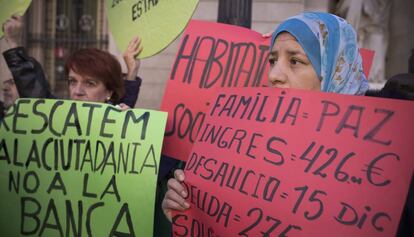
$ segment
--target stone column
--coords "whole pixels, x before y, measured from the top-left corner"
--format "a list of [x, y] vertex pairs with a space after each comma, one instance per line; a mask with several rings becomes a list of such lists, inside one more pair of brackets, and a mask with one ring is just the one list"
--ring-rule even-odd
[[388, 44], [389, 26], [389, 18], [392, 1], [388, 0], [341, 0], [337, 6], [336, 13], [344, 18], [353, 25], [358, 35], [358, 42], [360, 47], [370, 49], [375, 51], [374, 61], [370, 72], [369, 81], [376, 83], [381, 83], [385, 81], [385, 62]]

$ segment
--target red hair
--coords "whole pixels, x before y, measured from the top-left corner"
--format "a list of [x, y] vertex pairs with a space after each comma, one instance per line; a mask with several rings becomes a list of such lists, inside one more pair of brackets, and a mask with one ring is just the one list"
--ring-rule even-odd
[[70, 70], [72, 70], [78, 74], [87, 76], [98, 80], [103, 83], [107, 90], [112, 91], [113, 93], [110, 100], [113, 104], [117, 104], [124, 95], [124, 86], [122, 76], [122, 72], [121, 65], [115, 57], [109, 53], [99, 49], [93, 48], [87, 48], [83, 49], [80, 49], [71, 54], [66, 61], [65, 66], [65, 72], [67, 76]]

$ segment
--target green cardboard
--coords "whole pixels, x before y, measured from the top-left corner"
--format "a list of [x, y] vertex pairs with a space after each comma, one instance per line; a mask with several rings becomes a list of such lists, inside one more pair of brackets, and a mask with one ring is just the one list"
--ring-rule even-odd
[[[2, 25], [14, 14], [24, 15], [25, 12], [29, 6], [31, 2], [31, 0], [0, 0], [0, 25]], [[3, 31], [0, 31], [0, 38], [3, 37]]]
[[121, 112], [118, 108], [105, 104], [63, 100], [19, 99], [0, 124], [0, 229], [3, 236], [153, 236], [153, 223], [156, 182], [161, 149], [167, 113], [140, 109], [135, 109]]
[[139, 57], [143, 58], [155, 55], [168, 46], [184, 29], [191, 17], [198, 3], [198, 0], [176, 0], [172, 1], [164, 0], [106, 0], [106, 7], [108, 18], [109, 26], [119, 49], [124, 52], [131, 39], [137, 35], [141, 37], [143, 49]]

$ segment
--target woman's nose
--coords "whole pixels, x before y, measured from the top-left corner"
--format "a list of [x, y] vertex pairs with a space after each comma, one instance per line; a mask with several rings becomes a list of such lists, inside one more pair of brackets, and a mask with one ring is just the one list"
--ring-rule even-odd
[[10, 90], [10, 86], [6, 85], [8, 84], [3, 84], [3, 89], [2, 87], [3, 92], [6, 92]]
[[74, 86], [73, 90], [76, 95], [84, 95], [85, 93], [85, 91], [82, 84], [80, 83], [79, 83], [75, 86]]
[[286, 87], [288, 81], [288, 77], [285, 70], [283, 64], [282, 66], [282, 62], [278, 62], [269, 68], [269, 72], [268, 76], [269, 84], [270, 87]]

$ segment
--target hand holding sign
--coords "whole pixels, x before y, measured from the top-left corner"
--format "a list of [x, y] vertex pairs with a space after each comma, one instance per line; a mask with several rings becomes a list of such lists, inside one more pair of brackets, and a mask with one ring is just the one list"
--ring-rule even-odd
[[3, 25], [3, 30], [6, 42], [8, 43], [10, 48], [14, 48], [20, 46], [22, 43], [22, 29], [23, 25], [22, 21], [22, 17], [18, 15], [14, 15], [8, 19]]
[[175, 177], [168, 180], [168, 189], [163, 200], [162, 204], [162, 208], [164, 213], [169, 220], [172, 221], [172, 211], [183, 211], [189, 208], [190, 206], [186, 200], [184, 199], [188, 197], [188, 193], [185, 190], [185, 188], [182, 183], [185, 179], [184, 171], [179, 169], [174, 172]]
[[123, 55], [127, 68], [128, 73], [127, 74], [127, 80], [135, 80], [135, 78], [138, 72], [140, 65], [140, 59], [136, 57], [138, 57], [142, 51], [143, 47], [141, 45], [141, 39], [139, 36], [135, 36], [130, 42], [128, 46]]
[[142, 42], [145, 47], [139, 57], [142, 58], [148, 57], [156, 54], [169, 45], [182, 31], [191, 17], [198, 3], [198, 0], [177, 0], [173, 1], [161, 0], [106, 0], [106, 7], [110, 29], [120, 50], [123, 51], [127, 48], [128, 42], [131, 38], [137, 34], [142, 38]]
[[1, 5], [0, 12], [0, 25], [2, 25], [2, 30], [0, 33], [0, 39], [3, 35], [4, 28], [4, 24], [11, 16], [16, 15], [24, 15], [24, 14], [26, 10], [29, 6], [31, 2], [31, 0], [16, 0], [12, 1], [6, 0], [0, 0], [0, 7]]

